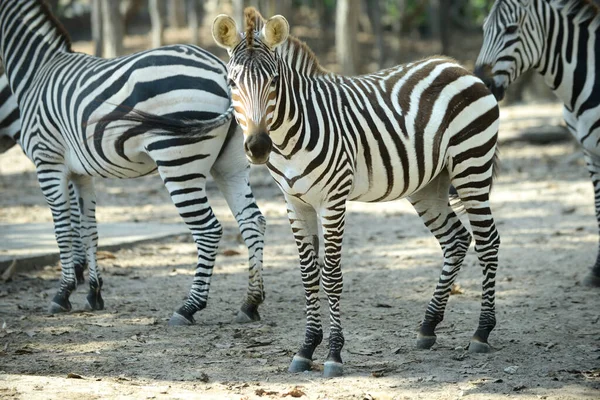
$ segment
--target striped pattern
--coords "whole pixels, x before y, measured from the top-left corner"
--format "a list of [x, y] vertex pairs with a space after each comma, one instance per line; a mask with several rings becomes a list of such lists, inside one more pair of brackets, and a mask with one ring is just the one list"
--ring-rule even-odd
[[[442, 247], [444, 258], [442, 273], [420, 329], [418, 347], [430, 347], [435, 340], [434, 328], [442, 319], [451, 288], [471, 241], [471, 236], [448, 203], [448, 190], [451, 183], [456, 187], [472, 226], [478, 255], [484, 274], [481, 313], [478, 327], [471, 344], [472, 351], [486, 351], [488, 335], [495, 325], [494, 287], [499, 240], [488, 202], [494, 167], [499, 116], [497, 103], [482, 82], [452, 60], [444, 57], [433, 57], [360, 77], [343, 77], [324, 70], [307, 46], [291, 36], [273, 50], [263, 35], [266, 31], [280, 32], [286, 25], [269, 27], [254, 10], [247, 10], [247, 23], [255, 25], [245, 34], [246, 38], [230, 48], [229, 75], [236, 118], [244, 130], [247, 156], [254, 162], [266, 140], [257, 141], [256, 137], [268, 137], [273, 145], [266, 165], [286, 197], [289, 218], [300, 256], [301, 273], [306, 296], [307, 322], [305, 339], [290, 368], [292, 372], [309, 368], [314, 349], [322, 340], [318, 292], [320, 282], [328, 298], [330, 321], [329, 353], [325, 365], [325, 376], [341, 375], [341, 351], [344, 341], [340, 316], [340, 301], [342, 290], [341, 254], [347, 201], [379, 202], [408, 198]], [[324, 255], [323, 266], [319, 268], [318, 225], [323, 231]]]
[[[484, 24], [484, 40], [476, 65], [476, 72], [483, 78], [497, 97], [501, 99], [506, 88], [527, 70], [533, 69], [540, 73], [548, 85], [564, 104], [563, 114], [568, 128], [582, 145], [588, 169], [591, 175], [595, 193], [596, 216], [600, 230], [600, 89], [600, 75], [596, 72], [600, 71], [600, 9], [590, 0], [497, 0]], [[588, 281], [600, 287], [600, 251]]]
[[[17, 102], [12, 93], [6, 74], [0, 75], [0, 154], [12, 148], [20, 138], [21, 132], [20, 115]], [[73, 231], [73, 238], [74, 268], [78, 285], [84, 282], [84, 271], [86, 264], [86, 255], [79, 234], [80, 215], [77, 197], [75, 194], [75, 189], [72, 183], [69, 183], [69, 190], [71, 221], [71, 227]]]
[[[198, 260], [188, 299], [176, 312], [170, 322], [177, 324], [193, 323], [193, 314], [206, 306], [212, 272], [222, 228], [208, 203], [205, 187], [208, 176], [212, 174], [234, 214], [249, 250], [250, 280], [242, 315], [251, 319], [259, 318], [256, 308], [264, 298], [261, 270], [265, 221], [256, 205], [248, 180], [249, 167], [241, 149], [242, 136], [231, 119], [230, 97], [227, 85], [225, 65], [213, 55], [195, 46], [169, 46], [114, 59], [106, 60], [71, 51], [69, 38], [42, 2], [35, 0], [5, 0], [0, 3], [0, 46], [7, 76], [21, 113], [21, 135], [11, 135], [34, 163], [42, 190], [52, 212], [62, 267], [61, 286], [50, 307], [50, 312], [70, 310], [69, 295], [76, 285], [74, 266], [77, 262], [77, 237], [81, 238], [89, 273], [88, 309], [103, 309], [101, 294], [102, 279], [96, 261], [98, 238], [95, 215], [96, 202], [92, 177], [133, 178], [158, 172], [182, 218], [189, 228], [197, 246]], [[208, 133], [194, 138], [183, 133], [196, 131]], [[80, 221], [79, 235], [73, 228], [72, 220]], [[69, 196], [68, 184], [73, 184], [75, 192]]]

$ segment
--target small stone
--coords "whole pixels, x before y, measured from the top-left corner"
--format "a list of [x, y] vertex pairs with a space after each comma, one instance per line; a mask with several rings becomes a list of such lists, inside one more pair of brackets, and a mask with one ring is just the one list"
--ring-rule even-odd
[[510, 374], [515, 374], [519, 368], [518, 366], [509, 366], [504, 369], [504, 372]]

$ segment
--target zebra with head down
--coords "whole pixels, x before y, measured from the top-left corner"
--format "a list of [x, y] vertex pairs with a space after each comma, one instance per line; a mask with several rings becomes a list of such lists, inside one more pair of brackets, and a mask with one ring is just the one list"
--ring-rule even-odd
[[[582, 146], [587, 166], [594, 186], [596, 215], [600, 230], [600, 73], [600, 8], [590, 0], [496, 0], [484, 24], [484, 41], [476, 62], [475, 73], [483, 79], [497, 98], [502, 99], [508, 86], [529, 69], [535, 69], [564, 104], [563, 115], [568, 128]], [[600, 250], [594, 265], [585, 282], [590, 285], [600, 287]]]
[[[289, 34], [289, 24], [283, 16], [274, 16], [266, 22], [255, 9], [246, 9], [246, 30], [240, 33], [233, 19], [225, 15], [217, 16], [213, 26], [213, 35], [217, 43], [228, 51], [230, 59], [227, 65], [235, 115], [244, 132], [244, 149], [251, 162], [265, 164], [285, 195], [289, 219], [298, 249], [302, 279], [305, 292], [307, 317], [305, 339], [289, 367], [292, 372], [310, 369], [313, 352], [323, 339], [318, 292], [321, 283], [328, 299], [330, 322], [329, 351], [324, 367], [325, 376], [338, 376], [343, 372], [341, 353], [344, 341], [340, 316], [340, 302], [342, 291], [341, 253], [347, 201], [380, 202], [408, 198], [443, 249], [444, 259], [442, 273], [418, 333], [417, 347], [430, 348], [436, 340], [435, 327], [442, 320], [451, 287], [471, 242], [471, 236], [448, 203], [448, 187], [454, 184], [469, 217], [484, 277], [479, 325], [470, 343], [470, 351], [489, 352], [488, 337], [495, 325], [495, 280], [500, 240], [488, 205], [494, 167], [499, 116], [497, 102], [481, 81], [451, 59], [434, 57], [359, 77], [345, 77], [324, 70], [308, 47]], [[318, 225], [323, 230], [324, 262], [319, 266]]]
[[[238, 317], [239, 322], [259, 319], [257, 308], [264, 298], [262, 268], [265, 221], [256, 204], [249, 183], [249, 166], [241, 149], [242, 136], [231, 116], [232, 112], [225, 65], [213, 55], [195, 46], [168, 46], [114, 59], [103, 59], [72, 51], [68, 35], [41, 0], [1, 0], [0, 5], [0, 53], [12, 93], [20, 114], [21, 129], [7, 132], [12, 142], [16, 142], [34, 163], [41, 188], [52, 213], [62, 269], [60, 288], [50, 304], [50, 312], [69, 311], [71, 307], [69, 296], [76, 286], [75, 268], [82, 253], [89, 269], [89, 290], [86, 307], [93, 310], [103, 309], [104, 303], [101, 294], [102, 281], [96, 259], [98, 239], [95, 215], [96, 202], [93, 177], [133, 178], [158, 172], [181, 216], [191, 232], [197, 248], [197, 266], [187, 301], [173, 314], [169, 324], [193, 324], [193, 314], [206, 306], [212, 272], [222, 228], [209, 205], [205, 188], [208, 175], [212, 175], [234, 214], [249, 252], [250, 276], [247, 295]], [[199, 137], [190, 137], [189, 132], [202, 133]], [[82, 249], [78, 252], [77, 241], [80, 237]], [[79, 234], [72, 228], [79, 225]], [[69, 185], [75, 188], [69, 194]]]

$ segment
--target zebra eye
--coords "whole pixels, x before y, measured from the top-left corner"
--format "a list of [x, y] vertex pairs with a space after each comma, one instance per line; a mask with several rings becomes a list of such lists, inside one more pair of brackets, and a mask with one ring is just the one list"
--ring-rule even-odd
[[229, 79], [228, 84], [232, 89], [236, 88], [236, 86], [235, 82], [231, 79]]
[[507, 27], [506, 26], [505, 33], [508, 34], [513, 34], [517, 33], [518, 29], [518, 25], [511, 25]]
[[274, 75], [270, 83], [271, 88], [272, 87], [275, 87], [277, 85], [279, 78], [279, 76], [278, 75]]

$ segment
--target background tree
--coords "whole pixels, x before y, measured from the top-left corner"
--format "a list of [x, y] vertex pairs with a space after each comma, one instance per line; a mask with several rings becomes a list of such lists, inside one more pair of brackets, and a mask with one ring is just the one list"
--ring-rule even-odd
[[186, 0], [168, 0], [168, 18], [169, 26], [173, 28], [182, 28], [186, 26]]
[[358, 14], [360, 11], [360, 0], [337, 0], [335, 44], [337, 60], [340, 69], [340, 73], [347, 75], [356, 75], [358, 72], [356, 56], [356, 49], [358, 25]]
[[119, 5], [121, 1], [117, 0], [101, 0], [102, 10], [102, 21], [103, 43], [103, 56], [109, 58], [117, 57], [123, 53], [123, 39], [124, 27]]
[[200, 0], [187, 0], [188, 12], [188, 24], [191, 36], [190, 43], [197, 45], [200, 45], [200, 31], [199, 33], [200, 24], [203, 19], [203, 4], [200, 3]]
[[94, 55], [98, 57], [103, 57], [103, 48], [102, 11], [101, 0], [91, 0], [91, 29], [92, 39], [94, 43]]
[[149, 11], [151, 23], [151, 47], [154, 48], [162, 46], [164, 42], [164, 30], [165, 26], [164, 15], [164, 0], [149, 0]]

